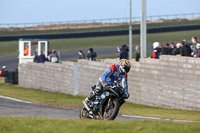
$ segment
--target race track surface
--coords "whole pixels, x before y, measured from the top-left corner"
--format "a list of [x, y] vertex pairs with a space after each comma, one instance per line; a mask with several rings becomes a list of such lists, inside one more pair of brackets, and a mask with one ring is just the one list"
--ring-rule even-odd
[[[19, 100], [17, 99], [10, 98], [8, 97], [0, 96], [0, 117], [41, 117], [50, 118], [69, 119], [79, 119], [79, 109], [67, 109], [59, 108], [37, 104]], [[137, 120], [135, 119], [143, 120], [147, 120], [166, 121], [185, 122], [193, 122], [191, 121], [179, 120], [163, 119], [151, 117], [134, 116], [122, 115], [118, 115], [116, 119], [117, 120]]]
[[[0, 97], [0, 117], [6, 117], [10, 116], [17, 117], [40, 117], [51, 118], [70, 119], [79, 119], [79, 109], [67, 109], [59, 108], [48, 106], [41, 105], [39, 104], [31, 103], [15, 99], [10, 99], [2, 97]], [[126, 120], [130, 119], [128, 117], [124, 117], [119, 115], [117, 118], [119, 120]]]

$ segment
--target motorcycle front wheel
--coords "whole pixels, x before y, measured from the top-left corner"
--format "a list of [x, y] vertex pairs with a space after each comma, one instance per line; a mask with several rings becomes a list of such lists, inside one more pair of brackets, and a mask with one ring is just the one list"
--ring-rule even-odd
[[104, 119], [107, 120], [114, 120], [118, 114], [120, 108], [120, 104], [118, 100], [116, 99], [114, 100], [113, 100], [111, 104], [110, 104], [108, 108], [108, 104], [105, 106], [104, 111]]
[[88, 111], [83, 107], [80, 111], [79, 117], [80, 119], [84, 119], [88, 117]]

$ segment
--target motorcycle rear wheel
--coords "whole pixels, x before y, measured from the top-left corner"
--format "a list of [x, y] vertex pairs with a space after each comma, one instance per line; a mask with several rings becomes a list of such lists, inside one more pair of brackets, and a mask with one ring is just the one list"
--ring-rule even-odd
[[116, 98], [112, 103], [109, 108], [110, 109], [106, 111], [106, 109], [108, 105], [105, 106], [104, 111], [104, 119], [107, 120], [114, 120], [118, 114], [120, 108], [120, 104], [118, 100]]

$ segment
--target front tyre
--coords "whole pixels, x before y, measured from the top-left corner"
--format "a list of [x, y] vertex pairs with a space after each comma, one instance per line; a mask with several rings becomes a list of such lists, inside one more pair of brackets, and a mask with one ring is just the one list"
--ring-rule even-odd
[[80, 119], [84, 119], [88, 117], [88, 112], [85, 108], [84, 106], [80, 111], [79, 117]]
[[109, 106], [108, 108], [108, 104], [105, 106], [104, 111], [104, 119], [107, 120], [114, 120], [118, 114], [120, 108], [120, 104], [118, 100], [117, 99], [113, 100], [113, 101]]

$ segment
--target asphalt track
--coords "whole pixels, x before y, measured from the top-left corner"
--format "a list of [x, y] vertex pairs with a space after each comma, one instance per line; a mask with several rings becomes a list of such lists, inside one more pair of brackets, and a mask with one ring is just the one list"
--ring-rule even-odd
[[[0, 96], [0, 117], [41, 117], [50, 118], [69, 119], [79, 119], [79, 109], [66, 109], [48, 106], [46, 106], [29, 102], [24, 101], [8, 97], [2, 96]], [[117, 120], [137, 120], [135, 119], [143, 120], [147, 120], [166, 121], [185, 122], [193, 122], [191, 121], [181, 120], [163, 119], [151, 117], [134, 116], [122, 115], [118, 115], [116, 119]]]
[[[8, 56], [0, 56], [0, 69], [3, 66], [7, 66], [8, 70], [11, 71], [12, 71], [18, 68], [18, 55], [12, 55]], [[64, 61], [76, 59], [78, 58], [78, 50], [65, 50], [67, 51], [62, 51], [60, 52], [61, 56], [61, 61]], [[117, 48], [115, 47], [108, 47], [106, 48], [96, 48], [94, 49], [96, 52], [98, 56], [110, 55], [117, 54], [118, 54], [117, 52]], [[152, 45], [147, 45], [147, 50], [150, 51], [152, 50]], [[84, 49], [83, 52], [86, 53], [87, 53], [88, 49]], [[135, 51], [135, 49], [133, 46], [133, 51]]]

